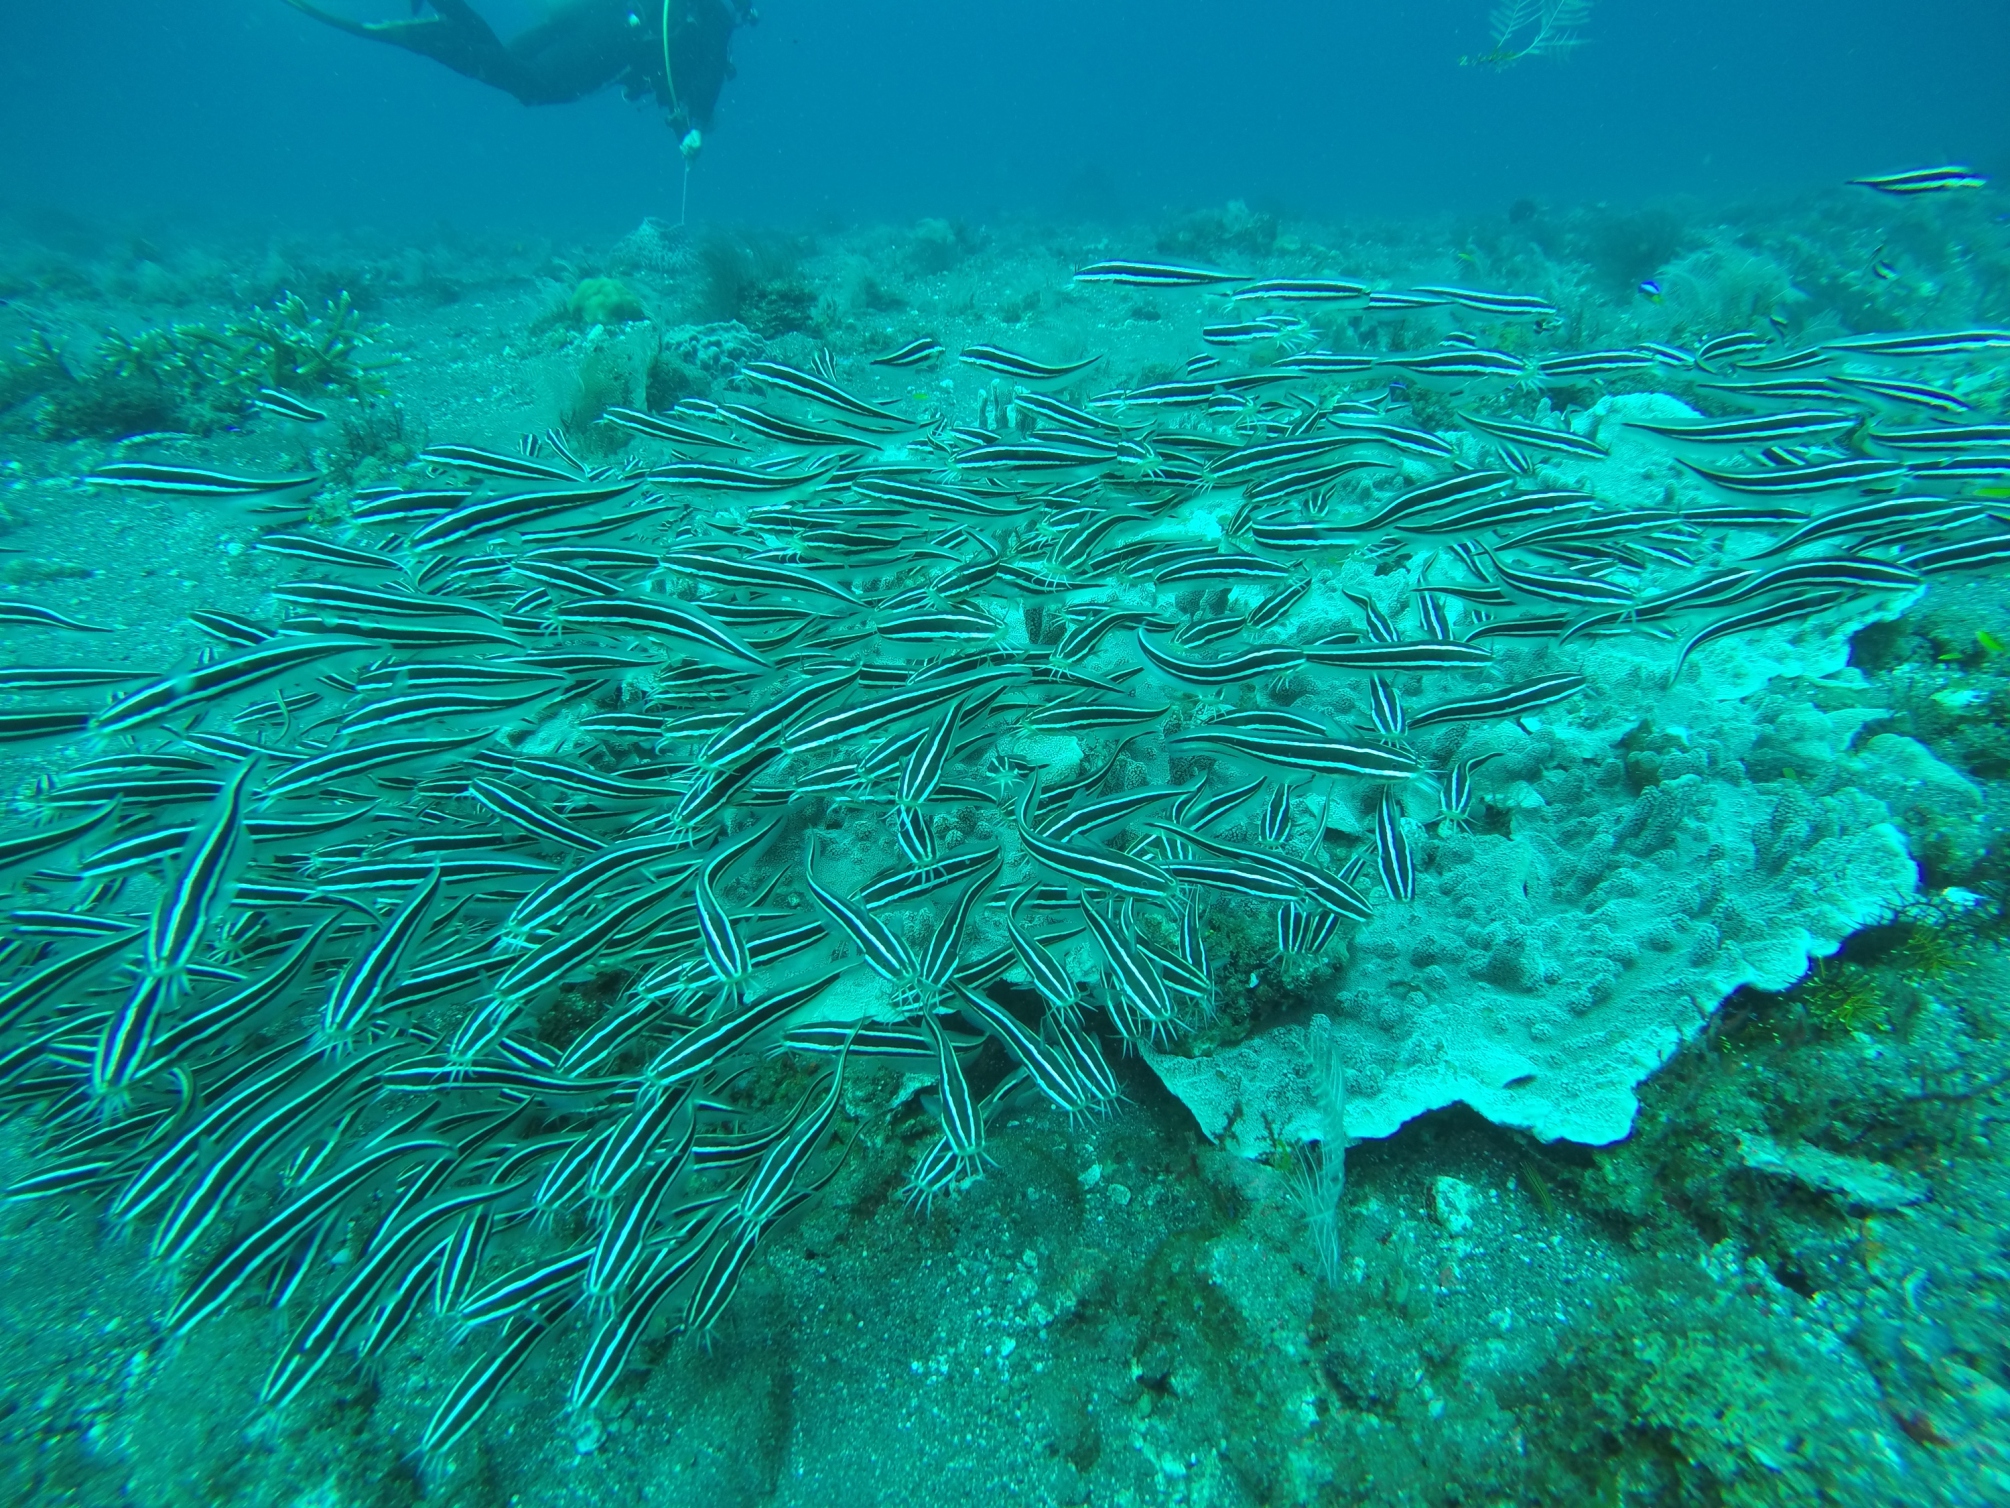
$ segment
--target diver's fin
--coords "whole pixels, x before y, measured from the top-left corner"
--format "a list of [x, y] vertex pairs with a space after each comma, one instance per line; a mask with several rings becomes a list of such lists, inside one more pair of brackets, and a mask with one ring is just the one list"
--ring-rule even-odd
[[407, 20], [362, 23], [326, 10], [308, 0], [286, 0], [294, 9], [351, 35], [384, 42], [430, 58], [467, 77], [501, 89], [527, 103], [543, 102], [544, 90], [466, 0], [429, 0], [434, 15]]
[[[293, 8], [322, 22], [353, 35], [367, 37], [373, 35], [371, 25], [353, 20], [322, 9], [306, 0], [285, 0]], [[419, 7], [415, 3], [414, 10], [415, 16]]]

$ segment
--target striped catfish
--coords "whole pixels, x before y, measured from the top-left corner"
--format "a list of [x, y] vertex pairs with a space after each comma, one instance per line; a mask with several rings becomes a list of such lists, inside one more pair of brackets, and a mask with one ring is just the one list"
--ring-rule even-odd
[[1804, 410], [1733, 419], [1685, 421], [1666, 423], [1638, 420], [1626, 420], [1626, 428], [1641, 430], [1667, 440], [1710, 447], [1758, 448], [1778, 444], [1803, 444], [1831, 439], [1861, 425], [1861, 415], [1831, 410]]
[[911, 422], [902, 416], [852, 395], [824, 377], [779, 362], [755, 361], [744, 364], [743, 374], [764, 386], [852, 416], [904, 426]]
[[1028, 1074], [1028, 1080], [1059, 1109], [1071, 1117], [1091, 1108], [1100, 1096], [1067, 1050], [1048, 1042], [982, 993], [959, 988], [954, 995], [961, 1011], [999, 1041]]
[[649, 1151], [656, 1164], [644, 1177], [627, 1182], [626, 1187], [607, 1191], [601, 1216], [601, 1229], [582, 1280], [582, 1289], [589, 1303], [604, 1311], [628, 1286], [644, 1256], [649, 1233], [661, 1204], [692, 1170], [691, 1152], [696, 1138], [695, 1110], [688, 1099], [677, 1097], [670, 1124]]
[[1605, 447], [1572, 431], [1494, 416], [1460, 412], [1460, 421], [1492, 437], [1521, 447], [1593, 460], [1604, 460], [1609, 453]]
[[231, 1133], [167, 1210], [153, 1236], [149, 1252], [157, 1260], [174, 1263], [192, 1251], [267, 1157], [333, 1120], [352, 1097], [363, 1092], [372, 1070], [404, 1051], [393, 1043], [351, 1056], [325, 1074], [310, 1071], [276, 1080], [273, 1094], [257, 1098], [224, 1123]]
[[348, 636], [310, 636], [272, 638], [238, 655], [226, 657], [180, 675], [166, 677], [117, 700], [93, 718], [92, 728], [101, 735], [127, 732], [171, 716], [192, 711], [323, 660], [375, 648], [369, 640]]
[[258, 1281], [316, 1227], [333, 1218], [345, 1203], [400, 1164], [439, 1158], [451, 1150], [451, 1144], [437, 1137], [420, 1137], [381, 1141], [333, 1172], [305, 1188], [256, 1226], [211, 1258], [200, 1273], [183, 1287], [162, 1320], [171, 1332], [183, 1334], [219, 1310], [248, 1285]]
[[301, 1323], [271, 1369], [260, 1392], [265, 1403], [281, 1407], [294, 1399], [330, 1360], [343, 1340], [364, 1320], [386, 1284], [392, 1281], [407, 1259], [440, 1224], [462, 1212], [506, 1197], [521, 1188], [521, 1184], [480, 1186], [444, 1195], [408, 1216], [356, 1265], [340, 1290], [327, 1303]]
[[247, 759], [227, 780], [204, 824], [198, 826], [180, 860], [177, 874], [157, 905], [146, 939], [146, 969], [151, 976], [175, 979], [185, 975], [189, 963], [228, 904], [229, 887], [236, 873], [245, 844], [244, 817], [248, 788], [257, 763]]
[[1402, 808], [1388, 787], [1384, 787], [1379, 795], [1375, 820], [1375, 843], [1379, 872], [1385, 888], [1392, 899], [1408, 902], [1415, 898], [1415, 862], [1403, 824]]
[[502, 1343], [487, 1357], [472, 1363], [449, 1391], [428, 1422], [420, 1440], [419, 1451], [429, 1462], [444, 1457], [481, 1418], [505, 1384], [525, 1365], [534, 1349], [544, 1341], [563, 1314], [564, 1306], [556, 1304], [528, 1312], [513, 1319]]
[[330, 1050], [345, 1050], [364, 1032], [399, 980], [410, 952], [421, 942], [441, 885], [441, 874], [438, 867], [410, 893], [369, 946], [355, 956], [332, 987], [322, 1009], [319, 1033], [321, 1042]]
[[[1211, 745], [1244, 755], [1270, 765], [1319, 774], [1356, 776], [1370, 779], [1407, 780], [1423, 772], [1415, 757], [1380, 745], [1350, 743], [1322, 734], [1313, 735], [1227, 728], [1210, 723], [1178, 736], [1173, 742]], [[1414, 715], [1410, 725], [1418, 726]]]
[[1198, 661], [1175, 655], [1153, 643], [1141, 626], [1135, 636], [1139, 652], [1149, 664], [1168, 677], [1195, 685], [1222, 686], [1287, 673], [1306, 664], [1306, 655], [1284, 646], [1255, 648], [1219, 661]]
[[1515, 719], [1578, 695], [1586, 689], [1587, 681], [1581, 674], [1566, 672], [1530, 679], [1489, 693], [1438, 704], [1409, 714], [1409, 727], [1414, 731], [1445, 723]]
[[1695, 650], [1720, 638], [1805, 619], [1847, 599], [1846, 591], [1817, 589], [1799, 592], [1718, 620], [1699, 629], [1682, 644], [1670, 673], [1669, 684], [1674, 685]]
[[556, 616], [563, 622], [595, 630], [660, 636], [682, 644], [766, 668], [769, 662], [697, 608], [666, 599], [615, 597], [577, 600], [559, 606]]
[[1364, 897], [1344, 880], [1311, 863], [1277, 851], [1258, 849], [1226, 842], [1181, 824], [1162, 824], [1163, 830], [1237, 867], [1295, 886], [1316, 904], [1355, 921], [1369, 920], [1371, 911]]
[[1485, 647], [1455, 640], [1422, 640], [1338, 645], [1323, 644], [1306, 647], [1305, 660], [1322, 668], [1388, 674], [1408, 672], [1479, 669], [1493, 662], [1493, 653]]
[[0, 1033], [33, 1020], [59, 993], [82, 982], [132, 948], [144, 936], [141, 928], [128, 925], [79, 950], [12, 979], [0, 992]]
[[642, 1070], [641, 1079], [648, 1093], [660, 1095], [712, 1071], [820, 996], [840, 977], [837, 973], [829, 973], [806, 983], [784, 988], [745, 1005], [738, 1011], [711, 1024], [693, 1028], [661, 1050]]
[[1080, 902], [1081, 913], [1104, 958], [1115, 983], [1117, 996], [1130, 1013], [1141, 1021], [1155, 1038], [1176, 1021], [1176, 1013], [1165, 983], [1152, 959], [1135, 946], [1115, 921], [1084, 898]]
[[715, 1249], [732, 1209], [722, 1203], [700, 1220], [694, 1220], [654, 1253], [650, 1264], [621, 1305], [602, 1322], [588, 1341], [570, 1392], [569, 1406], [574, 1413], [590, 1412], [619, 1380], [635, 1349], [666, 1302], [690, 1282]]
[[1028, 829], [1022, 817], [1017, 831], [1026, 854], [1037, 863], [1081, 887], [1140, 897], [1163, 897], [1171, 887], [1171, 878], [1155, 864], [1099, 845], [1095, 847], [1052, 841]]
[[1996, 532], [1989, 534], [1920, 549], [1903, 557], [1903, 566], [1923, 577], [1939, 574], [1994, 569], [2010, 561], [2010, 533]]
[[626, 480], [615, 483], [532, 490], [478, 497], [419, 525], [407, 538], [411, 549], [433, 551], [523, 529], [529, 524], [585, 508], [596, 507], [615, 500], [637, 489], [637, 482]]
[[1050, 1011], [1073, 1014], [1080, 997], [1080, 987], [1046, 948], [1043, 942], [1024, 931], [1018, 923], [1015, 913], [1018, 901], [1014, 900], [1006, 909], [1005, 926], [1010, 944], [1022, 968]]
[[1682, 465], [1705, 480], [1728, 491], [1758, 495], [1784, 497], [1810, 495], [1847, 488], [1869, 486], [1889, 482], [1903, 475], [1906, 469], [1900, 462], [1863, 458], [1858, 458], [1737, 471], [1707, 468], [1685, 460]]
[[1421, 285], [1410, 291], [1424, 298], [1453, 303], [1476, 312], [1506, 317], [1554, 318], [1559, 312], [1554, 304], [1537, 296], [1488, 292], [1441, 285]]
[[1151, 288], [1193, 288], [1250, 282], [1246, 276], [1214, 269], [1173, 263], [1113, 259], [1094, 262], [1073, 273], [1074, 281]]
[[316, 472], [277, 477], [245, 476], [201, 468], [146, 462], [115, 462], [100, 467], [84, 479], [89, 485], [163, 496], [266, 500], [301, 497], [317, 488], [322, 478]]

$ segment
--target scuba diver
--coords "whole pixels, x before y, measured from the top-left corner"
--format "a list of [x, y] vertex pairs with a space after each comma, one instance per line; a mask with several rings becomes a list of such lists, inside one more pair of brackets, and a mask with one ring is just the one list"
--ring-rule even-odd
[[557, 0], [546, 18], [505, 43], [466, 0], [412, 0], [412, 19], [362, 23], [330, 12], [307, 0], [287, 0], [295, 9], [352, 35], [385, 42], [436, 60], [462, 75], [500, 89], [527, 105], [570, 103], [617, 83], [630, 101], [653, 96], [666, 112], [687, 162], [695, 155], [713, 116], [721, 89], [734, 72], [728, 54], [732, 30], [755, 19], [750, 0]]

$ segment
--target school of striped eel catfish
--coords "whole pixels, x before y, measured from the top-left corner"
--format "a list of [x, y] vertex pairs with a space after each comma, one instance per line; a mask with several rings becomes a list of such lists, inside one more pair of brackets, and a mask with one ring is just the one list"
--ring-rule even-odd
[[[1268, 360], [1198, 356], [1177, 380], [1095, 393], [1088, 360], [1053, 366], [987, 344], [959, 356], [994, 376], [976, 425], [917, 421], [818, 370], [754, 361], [741, 374], [766, 400], [608, 413], [631, 436], [619, 465], [583, 466], [559, 436], [527, 440], [519, 454], [436, 445], [401, 488], [360, 492], [339, 528], [305, 523], [314, 476], [254, 477], [128, 460], [100, 468], [97, 486], [278, 512], [258, 546], [297, 565], [267, 620], [198, 612], [214, 651], [158, 678], [119, 667], [9, 667], [0, 736], [76, 752], [0, 845], [14, 895], [0, 995], [0, 1099], [34, 1127], [41, 1160], [7, 1197], [83, 1201], [147, 1248], [171, 1282], [162, 1328], [180, 1334], [229, 1305], [283, 1305], [292, 1328], [262, 1391], [283, 1406], [325, 1369], [375, 1357], [426, 1307], [454, 1326], [469, 1360], [419, 1442], [430, 1458], [449, 1451], [540, 1346], [577, 1358], [567, 1408], [594, 1411], [655, 1335], [707, 1335], [761, 1246], [840, 1169], [857, 1126], [841, 1093], [848, 1066], [874, 1058], [932, 1078], [932, 1127], [907, 1189], [924, 1202], [983, 1175], [988, 1122], [1006, 1102], [1092, 1116], [1120, 1094], [1113, 1054], [1178, 1041], [1221, 1005], [1209, 944], [1224, 917], [1259, 918], [1282, 953], [1315, 954], [1376, 907], [1406, 905], [1432, 838], [1472, 815], [1467, 729], [1526, 717], [1582, 693], [1572, 647], [1600, 634], [1666, 639], [1674, 676], [1705, 644], [2009, 561], [2010, 426], [1979, 417], [1944, 372], [2003, 360], [2010, 331], [1846, 337], [1801, 350], [1748, 331], [1676, 347], [1510, 354], [1461, 333], [1426, 351], [1351, 355], [1312, 347], [1302, 312], [1441, 311], [1528, 350], [1559, 329], [1543, 299], [1444, 287], [1394, 291], [1334, 280], [1248, 280], [1166, 263], [1103, 262], [1078, 279], [1227, 300], [1208, 344]], [[1622, 373], [1725, 414], [1652, 427], [1712, 497], [1687, 508], [1617, 510], [1545, 479], [1555, 461], [1605, 452], [1560, 415]], [[1313, 637], [1293, 625], [1352, 557], [1406, 583], [1400, 613], [1357, 598], [1358, 629]], [[1420, 428], [1403, 404], [1413, 386], [1456, 392], [1457, 427]], [[1336, 801], [1371, 819], [1375, 842], [1343, 848], [1323, 815]], [[1364, 688], [1372, 727], [1320, 715], [1339, 682]], [[919, 367], [949, 354], [921, 339], [876, 364]], [[53, 611], [11, 602], [6, 621], [83, 628]]]

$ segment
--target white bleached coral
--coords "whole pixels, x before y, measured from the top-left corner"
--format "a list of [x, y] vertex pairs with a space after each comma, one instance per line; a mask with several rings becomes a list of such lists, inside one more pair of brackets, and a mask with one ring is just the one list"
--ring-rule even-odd
[[[1414, 1115], [1457, 1102], [1542, 1137], [1606, 1144], [1628, 1133], [1636, 1088], [1740, 986], [1782, 990], [1853, 931], [1890, 914], [1916, 892], [1918, 868], [1907, 842], [1947, 844], [1941, 816], [1973, 810], [1973, 788], [1910, 740], [1886, 734], [1851, 746], [1882, 714], [1847, 657], [1851, 634], [1905, 605], [1898, 597], [1703, 647], [1671, 688], [1677, 644], [1639, 633], [1522, 648], [1496, 640], [1500, 681], [1573, 668], [1588, 677], [1585, 695], [1517, 723], [1478, 724], [1430, 745], [1433, 765], [1491, 755], [1474, 780], [1488, 814], [1475, 832], [1419, 837], [1415, 900], [1383, 900], [1357, 933], [1329, 997], [1307, 1002], [1334, 1015], [1348, 1074], [1347, 1129], [1352, 1137], [1385, 1137]], [[1288, 1024], [1200, 1060], [1150, 1060], [1212, 1138], [1250, 1157], [1307, 1134], [1304, 1027]], [[1628, 415], [1686, 413], [1672, 400], [1650, 396], [1609, 400], [1592, 415], [1613, 458], [1556, 477], [1620, 507], [1695, 503], [1695, 482], [1618, 422]], [[1413, 580], [1385, 570], [1377, 579], [1339, 582], [1392, 605]], [[1332, 824], [1365, 837], [1364, 812], [1334, 810]], [[1432, 817], [1428, 797], [1410, 794], [1412, 819]], [[1323, 611], [1345, 600], [1327, 589]]]

